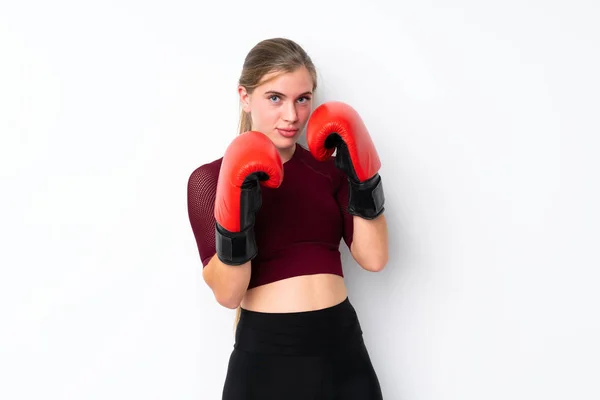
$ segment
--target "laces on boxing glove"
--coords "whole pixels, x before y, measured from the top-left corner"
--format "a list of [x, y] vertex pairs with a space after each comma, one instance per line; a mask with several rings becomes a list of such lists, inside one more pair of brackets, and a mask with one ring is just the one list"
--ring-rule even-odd
[[262, 197], [259, 181], [269, 178], [264, 174], [259, 173], [248, 176], [241, 187], [240, 198], [240, 232], [231, 232], [224, 228], [217, 222], [215, 232], [215, 238], [216, 252], [220, 260], [224, 263], [230, 265], [241, 265], [255, 258], [258, 253], [254, 229], [255, 219], [255, 213], [259, 210], [262, 205]]

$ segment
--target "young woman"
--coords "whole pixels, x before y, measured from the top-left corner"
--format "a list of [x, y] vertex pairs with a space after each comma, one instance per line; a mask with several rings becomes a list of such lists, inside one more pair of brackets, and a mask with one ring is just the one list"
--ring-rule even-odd
[[[373, 400], [383, 398], [378, 379], [365, 345], [358, 317], [349, 300], [345, 284], [339, 247], [343, 239], [357, 263], [366, 270], [376, 272], [383, 269], [388, 259], [388, 242], [379, 159], [362, 121], [355, 111], [343, 103], [331, 102], [314, 109], [312, 99], [317, 87], [317, 74], [311, 59], [297, 43], [289, 39], [275, 38], [259, 42], [246, 56], [238, 87], [241, 109], [239, 134], [231, 143], [223, 156], [194, 170], [188, 181], [188, 211], [203, 267], [203, 277], [220, 305], [238, 310], [234, 349], [231, 354], [223, 391], [223, 400], [262, 399], [350, 399]], [[306, 126], [308, 149], [296, 142]]]

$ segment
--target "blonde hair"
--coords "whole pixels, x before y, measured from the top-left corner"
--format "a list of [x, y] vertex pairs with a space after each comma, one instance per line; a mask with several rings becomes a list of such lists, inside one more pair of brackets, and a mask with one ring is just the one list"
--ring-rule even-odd
[[[293, 72], [299, 68], [304, 67], [309, 71], [313, 81], [313, 92], [317, 87], [317, 74], [316, 69], [310, 57], [300, 45], [294, 41], [286, 38], [271, 38], [259, 42], [251, 49], [245, 58], [241, 74], [237, 84], [243, 86], [246, 90], [248, 94], [252, 94], [255, 88], [264, 82], [261, 81], [265, 75], [274, 72], [280, 72], [284, 73]], [[243, 110], [240, 111], [239, 128], [238, 134], [246, 132], [252, 129], [252, 122], [251, 115]], [[234, 324], [234, 332], [237, 327], [241, 313], [241, 305], [237, 309]]]

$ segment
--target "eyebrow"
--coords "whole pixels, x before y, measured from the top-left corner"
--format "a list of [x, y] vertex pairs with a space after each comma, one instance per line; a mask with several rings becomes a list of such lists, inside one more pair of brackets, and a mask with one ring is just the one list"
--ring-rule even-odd
[[[271, 90], [264, 93], [266, 94], [277, 95], [281, 97], [288, 97], [282, 93], [275, 91]], [[311, 91], [307, 91], [298, 96], [299, 97], [307, 95], [312, 95], [312, 93]]]

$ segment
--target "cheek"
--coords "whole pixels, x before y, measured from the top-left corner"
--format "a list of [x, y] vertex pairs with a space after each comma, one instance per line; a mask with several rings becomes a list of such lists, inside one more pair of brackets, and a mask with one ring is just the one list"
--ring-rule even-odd
[[261, 119], [269, 119], [272, 115], [276, 113], [276, 108], [272, 106], [265, 101], [266, 102], [261, 102], [255, 106], [254, 111], [259, 115]]
[[309, 107], [302, 107], [298, 111], [297, 110], [299, 119], [303, 122], [306, 122], [308, 119], [311, 113], [311, 108]]
[[275, 126], [279, 118], [279, 114], [278, 109], [267, 104], [255, 104], [252, 109], [252, 115], [253, 121], [257, 126], [259, 128], [263, 130], [270, 127]]

